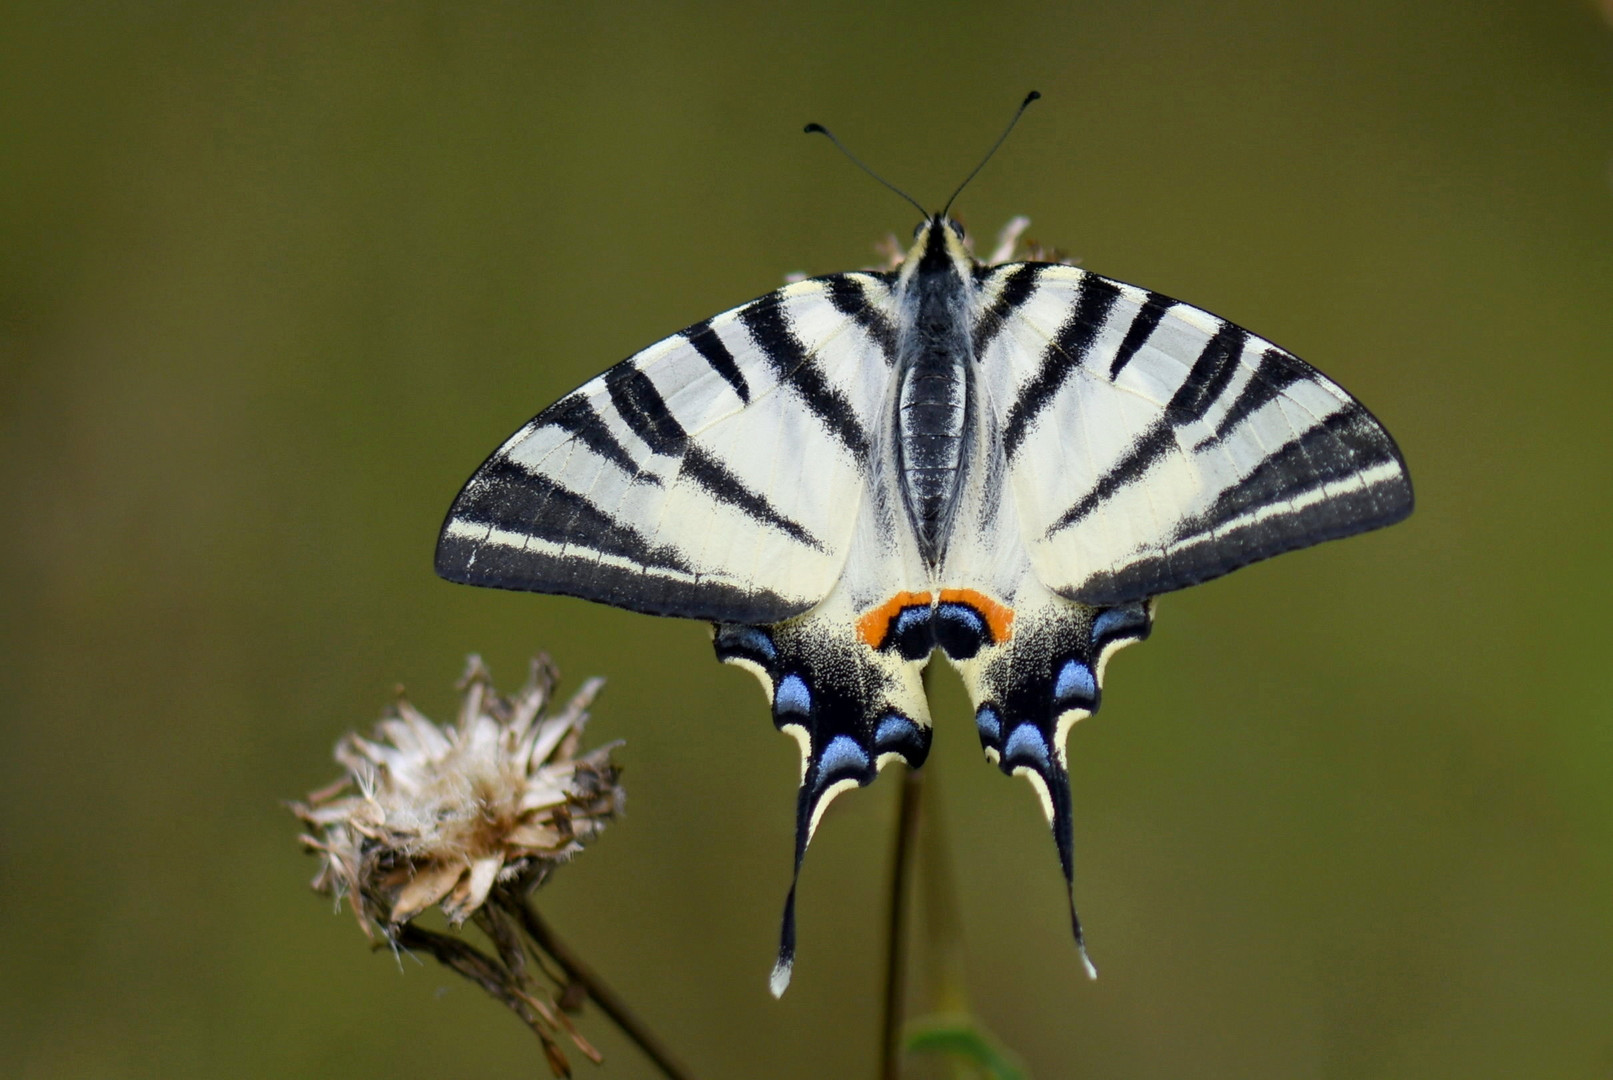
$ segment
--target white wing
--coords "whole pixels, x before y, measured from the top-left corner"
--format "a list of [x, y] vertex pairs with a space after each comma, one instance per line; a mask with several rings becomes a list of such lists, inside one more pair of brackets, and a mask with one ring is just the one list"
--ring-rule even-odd
[[973, 335], [983, 401], [981, 441], [946, 559], [946, 584], [995, 598], [1012, 611], [1012, 624], [949, 656], [959, 668], [975, 706], [977, 727], [986, 756], [1005, 772], [1030, 779], [1049, 819], [1070, 896], [1072, 929], [1083, 945], [1073, 894], [1073, 829], [1065, 742], [1073, 725], [1098, 709], [1106, 661], [1116, 648], [1148, 636], [1154, 595], [1196, 583], [1282, 551], [1393, 523], [1411, 511], [1411, 488], [1393, 441], [1364, 408], [1322, 375], [1282, 350], [1200, 310], [1078, 269], [1050, 264], [1016, 264], [993, 269], [982, 282], [982, 312]]
[[1068, 266], [1017, 263], [995, 269], [983, 285], [984, 312], [976, 340], [986, 408], [996, 415], [1023, 536], [1039, 578], [1062, 596], [1094, 605], [1126, 604], [1203, 581], [1284, 551], [1384, 526], [1402, 519], [1412, 510], [1411, 486], [1394, 440], [1361, 404], [1316, 370], [1280, 348], [1200, 309]]
[[867, 483], [870, 442], [886, 392], [894, 348], [889, 287], [879, 274], [847, 274], [796, 283], [671, 336], [617, 365], [545, 410], [501, 446], [468, 481], [451, 508], [438, 544], [437, 573], [458, 582], [578, 596], [644, 612], [717, 621], [773, 623], [808, 610], [829, 594], [842, 571]]

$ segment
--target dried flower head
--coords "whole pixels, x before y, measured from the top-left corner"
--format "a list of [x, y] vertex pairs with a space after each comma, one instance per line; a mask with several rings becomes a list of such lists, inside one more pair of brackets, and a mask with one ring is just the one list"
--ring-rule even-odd
[[496, 885], [521, 894], [539, 885], [559, 863], [572, 857], [623, 809], [624, 795], [607, 746], [577, 757], [588, 708], [603, 680], [590, 679], [559, 712], [547, 712], [557, 675], [546, 657], [534, 658], [526, 685], [511, 698], [498, 694], [480, 657], [472, 656], [459, 686], [463, 699], [457, 723], [439, 727], [399, 695], [368, 739], [353, 732], [340, 739], [334, 757], [348, 772], [343, 780], [291, 806], [294, 813], [317, 832], [301, 839], [323, 857], [314, 889], [349, 902], [366, 933], [393, 936], [393, 929], [436, 904], [456, 926], [478, 911]]

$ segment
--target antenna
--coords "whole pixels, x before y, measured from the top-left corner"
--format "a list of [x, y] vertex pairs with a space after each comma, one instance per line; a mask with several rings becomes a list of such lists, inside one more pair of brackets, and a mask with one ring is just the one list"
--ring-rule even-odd
[[824, 135], [857, 166], [878, 182], [900, 196], [918, 209], [922, 216], [927, 219], [931, 216], [925, 208], [909, 195], [879, 175], [847, 149], [834, 134], [822, 125], [817, 123], [810, 123], [804, 126], [803, 132], [808, 134], [817, 133]]
[[1042, 97], [1038, 91], [1032, 90], [1022, 101], [1012, 119], [985, 156], [965, 178], [947, 201], [941, 212], [942, 218], [946, 217], [952, 203], [991, 158], [1006, 139], [1030, 104]]

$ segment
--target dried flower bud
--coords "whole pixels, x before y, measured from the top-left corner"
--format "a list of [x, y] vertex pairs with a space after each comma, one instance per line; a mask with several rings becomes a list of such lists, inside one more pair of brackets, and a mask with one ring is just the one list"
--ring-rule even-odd
[[604, 681], [591, 678], [559, 712], [546, 712], [557, 676], [547, 657], [534, 658], [528, 683], [513, 697], [499, 696], [480, 657], [471, 656], [459, 688], [464, 696], [456, 724], [435, 725], [400, 695], [368, 739], [352, 732], [338, 742], [334, 757], [347, 771], [346, 778], [291, 807], [317, 833], [301, 839], [324, 857], [313, 888], [350, 903], [367, 935], [384, 934], [436, 904], [456, 926], [479, 910], [496, 884], [521, 892], [538, 886], [558, 864], [571, 858], [623, 809], [625, 797], [608, 746], [577, 756], [588, 707]]

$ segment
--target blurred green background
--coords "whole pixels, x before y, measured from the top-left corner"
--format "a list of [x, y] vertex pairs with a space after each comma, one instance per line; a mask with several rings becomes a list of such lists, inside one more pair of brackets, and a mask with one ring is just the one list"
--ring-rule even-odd
[[[534, 648], [550, 649], [571, 681], [607, 675], [593, 736], [624, 739], [631, 813], [540, 897], [552, 920], [704, 1077], [872, 1075], [878, 1016], [882, 893], [896, 786], [888, 781], [839, 801], [819, 833], [801, 885], [801, 963], [781, 1004], [765, 988], [788, 873], [797, 748], [772, 730], [755, 680], [712, 662], [705, 628], [556, 599], [448, 586], [429, 570], [436, 530], [453, 493], [486, 453], [547, 402], [640, 346], [805, 272], [855, 268], [914, 215], [799, 126], [819, 119], [925, 203], [945, 196], [1032, 86], [1047, 96], [958, 206], [978, 234], [1019, 213], [1090, 268], [1199, 303], [1297, 351], [1363, 398], [1399, 438], [1418, 486], [1418, 513], [1398, 528], [1288, 556], [1163, 601], [1154, 638], [1110, 667], [1105, 711], [1073, 737], [1079, 897], [1102, 980], [1086, 982], [1070, 945], [1054, 853], [1031, 791], [983, 764], [958, 683], [939, 677], [933, 774], [947, 803], [977, 1012], [1042, 1077], [1599, 1077], [1613, 1076], [1613, 667], [1608, 660], [1613, 468], [1613, 27], [1590, 0], [1167, 4], [1092, 2], [993, 5], [610, 6], [273, 4], [7, 5], [0, 12], [0, 611], [0, 1073], [31, 1078], [543, 1075], [535, 1043], [512, 1017], [439, 968], [368, 953], [350, 918], [306, 891], [313, 868], [280, 801], [329, 781], [337, 734], [370, 722], [400, 680], [434, 716], [447, 713], [465, 653], [478, 649], [512, 686]], [[591, 1016], [611, 1077], [648, 1076], [646, 1064]]]

